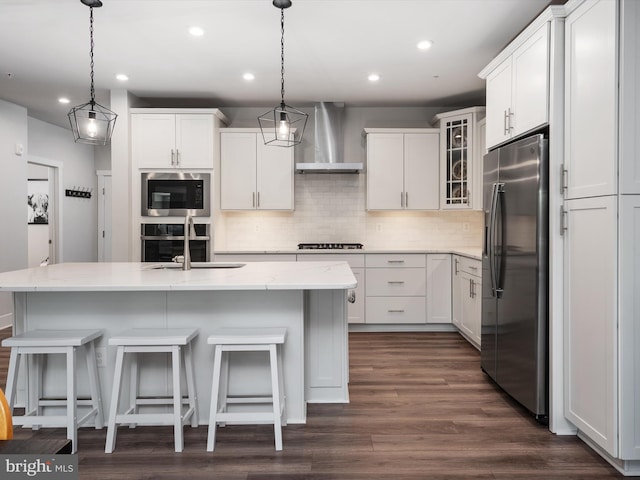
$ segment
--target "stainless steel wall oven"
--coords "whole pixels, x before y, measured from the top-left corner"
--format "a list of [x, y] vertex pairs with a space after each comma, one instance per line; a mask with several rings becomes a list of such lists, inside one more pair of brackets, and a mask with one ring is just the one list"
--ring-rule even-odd
[[[175, 256], [183, 255], [184, 247], [184, 224], [161, 224], [141, 224], [141, 262], [171, 262]], [[210, 224], [194, 224], [195, 237], [189, 241], [191, 256], [191, 260], [195, 262], [206, 262], [210, 261]]]

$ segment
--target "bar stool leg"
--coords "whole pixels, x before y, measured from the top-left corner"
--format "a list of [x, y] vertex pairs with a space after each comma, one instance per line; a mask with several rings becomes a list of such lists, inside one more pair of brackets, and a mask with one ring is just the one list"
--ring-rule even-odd
[[77, 449], [77, 409], [76, 372], [76, 347], [66, 347], [66, 354], [67, 382], [67, 438], [71, 440], [72, 444], [72, 453], [76, 453]]
[[284, 386], [284, 375], [283, 371], [282, 350], [282, 345], [276, 345], [276, 348], [278, 356], [278, 375], [279, 385], [281, 417], [281, 423], [283, 427], [287, 425], [285, 412], [286, 404], [286, 398]]
[[211, 402], [210, 409], [207, 444], [207, 451], [211, 452], [214, 451], [215, 443], [215, 437], [217, 425], [216, 418], [218, 408], [220, 373], [221, 369], [222, 349], [222, 345], [215, 345], [214, 352], [214, 359], [212, 379]]
[[115, 447], [116, 435], [116, 418], [118, 407], [119, 395], [122, 381], [122, 377], [124, 350], [124, 346], [118, 346], [117, 350], [113, 384], [112, 391], [109, 417], [107, 427], [107, 433], [105, 449], [105, 453], [112, 453]]
[[[138, 405], [137, 401], [139, 389], [138, 377], [139, 373], [138, 352], [128, 352], [129, 354], [130, 367], [129, 390], [129, 407], [128, 412], [134, 414], [138, 414]], [[133, 423], [129, 423], [129, 428], [135, 428], [137, 424]]]
[[85, 353], [87, 364], [92, 403], [92, 408], [96, 410], [95, 421], [95, 429], [101, 429], [104, 425], [104, 415], [102, 405], [102, 400], [100, 390], [98, 383], [98, 374], [95, 350], [95, 345], [93, 341], [90, 341], [85, 349]]
[[182, 452], [183, 448], [183, 433], [181, 416], [182, 404], [181, 384], [180, 379], [181, 366], [180, 364], [181, 350], [179, 346], [174, 345], [172, 348], [172, 366], [173, 388], [173, 405], [174, 427], [175, 451], [178, 452]]
[[193, 364], [193, 356], [191, 343], [188, 343], [184, 348], [185, 361], [184, 359], [187, 382], [189, 407], [192, 411], [191, 416], [191, 424], [192, 428], [198, 427], [198, 422], [197, 393], [195, 389], [195, 380]]
[[11, 348], [7, 380], [6, 387], [6, 397], [8, 401], [11, 413], [13, 413], [16, 391], [18, 374], [19, 364], [19, 359], [18, 348], [14, 347], [15, 348]]
[[269, 348], [271, 369], [272, 389], [272, 397], [274, 421], [275, 447], [276, 451], [282, 451], [282, 446], [281, 414], [280, 405], [280, 385], [278, 371], [278, 358], [275, 344], [270, 344]]

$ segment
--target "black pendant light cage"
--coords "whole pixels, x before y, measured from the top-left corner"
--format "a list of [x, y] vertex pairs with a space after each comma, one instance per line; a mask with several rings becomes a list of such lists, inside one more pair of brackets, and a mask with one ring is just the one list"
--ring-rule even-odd
[[80, 143], [96, 145], [109, 145], [118, 114], [99, 104], [95, 100], [94, 75], [94, 50], [93, 27], [93, 8], [102, 6], [101, 0], [81, 0], [82, 3], [90, 7], [90, 94], [91, 98], [89, 102], [72, 108], [68, 114], [70, 124], [74, 137], [75, 142]]
[[291, 0], [273, 0], [273, 5], [281, 10], [281, 103], [273, 109], [258, 117], [258, 119], [264, 142], [267, 145], [286, 147], [291, 147], [301, 143], [308, 117], [308, 114], [286, 104], [284, 98], [284, 9], [291, 6]]

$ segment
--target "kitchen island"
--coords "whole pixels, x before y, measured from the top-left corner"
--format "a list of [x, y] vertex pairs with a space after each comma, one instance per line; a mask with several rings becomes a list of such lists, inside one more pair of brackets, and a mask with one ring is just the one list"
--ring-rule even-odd
[[[305, 423], [307, 402], [348, 402], [348, 354], [346, 304], [348, 289], [356, 287], [356, 280], [346, 262], [323, 262], [263, 262], [236, 264], [223, 263], [193, 264], [192, 270], [184, 271], [174, 265], [135, 263], [71, 263], [0, 273], [0, 291], [13, 292], [15, 308], [14, 333], [37, 329], [101, 328], [104, 336], [98, 341], [99, 371], [104, 409], [108, 412], [115, 360], [115, 347], [108, 347], [108, 337], [128, 328], [196, 327], [200, 332], [193, 345], [199, 422], [206, 425], [209, 413], [213, 349], [207, 342], [208, 335], [217, 327], [287, 327], [287, 337], [283, 352], [286, 405], [285, 415], [287, 423]], [[230, 394], [265, 393], [270, 392], [270, 379], [264, 359], [251, 353], [235, 353], [231, 364]], [[142, 395], [164, 389], [168, 395], [171, 390], [169, 359], [158, 354], [141, 365], [140, 391]], [[48, 362], [44, 393], [49, 396], [64, 396], [64, 362], [55, 358]], [[22, 377], [18, 389], [18, 403], [24, 403], [30, 382]], [[86, 374], [81, 367], [78, 373], [79, 394], [85, 393]]]

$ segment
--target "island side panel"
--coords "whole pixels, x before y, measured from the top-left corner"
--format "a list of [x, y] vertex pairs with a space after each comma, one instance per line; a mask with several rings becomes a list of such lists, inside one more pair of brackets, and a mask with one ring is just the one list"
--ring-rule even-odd
[[[167, 311], [168, 327], [194, 326], [200, 328], [200, 334], [194, 346], [194, 353], [199, 415], [202, 424], [208, 422], [213, 360], [213, 346], [207, 344], [207, 337], [218, 327], [239, 327], [249, 329], [267, 327], [286, 327], [287, 335], [282, 353], [285, 387], [285, 413], [288, 423], [306, 423], [306, 414], [304, 366], [305, 362], [303, 310], [303, 292], [286, 290], [272, 291], [223, 291], [169, 292], [167, 296]], [[256, 353], [235, 352], [231, 354], [229, 393], [233, 395], [261, 394], [270, 395], [271, 389], [268, 358], [264, 352]]]
[[306, 398], [309, 403], [349, 403], [348, 384], [348, 371], [349, 367], [348, 350], [348, 322], [346, 301], [347, 295], [347, 290], [314, 290], [305, 292], [305, 305], [306, 357]]

